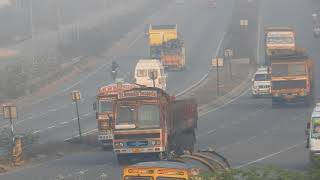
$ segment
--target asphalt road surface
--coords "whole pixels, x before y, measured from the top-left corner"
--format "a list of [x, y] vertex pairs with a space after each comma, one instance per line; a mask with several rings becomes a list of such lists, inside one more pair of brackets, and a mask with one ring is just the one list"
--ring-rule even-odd
[[[271, 109], [271, 99], [253, 99], [247, 91], [227, 105], [203, 115], [200, 119], [197, 135], [199, 148], [206, 148], [210, 146], [227, 157], [233, 167], [238, 168], [260, 165], [273, 165], [291, 169], [305, 169], [308, 165], [308, 152], [305, 148], [305, 141], [306, 137], [304, 133], [308, 116], [311, 110], [298, 105], [276, 109]], [[230, 12], [232, 5], [231, 1], [218, 1], [218, 6], [215, 10], [206, 8], [206, 1], [187, 1], [182, 5], [171, 5], [162, 11], [161, 15], [155, 15], [151, 18], [158, 23], [178, 23], [184, 37], [187, 46], [189, 58], [197, 58], [188, 62], [190, 71], [181, 74], [173, 73], [169, 75], [169, 91], [173, 92], [180, 91], [199, 79], [208, 66], [208, 62], [218, 45]], [[112, 153], [106, 152], [94, 152], [65, 157], [61, 160], [51, 161], [36, 167], [31, 167], [1, 176], [5, 179], [53, 179], [59, 177], [70, 179], [82, 178], [87, 179], [103, 179], [99, 176], [108, 176], [108, 179], [119, 179], [120, 170]], [[317, 49], [319, 45], [319, 40], [314, 38], [312, 33], [311, 14], [318, 9], [319, 3], [312, 1], [287, 0], [262, 0], [260, 15], [260, 36], [263, 37], [263, 28], [270, 26], [290, 26], [295, 28], [297, 35], [298, 46], [306, 48], [310, 55], [316, 62], [316, 69], [319, 69], [319, 61], [320, 53]], [[40, 118], [26, 120], [23, 127], [33, 125], [40, 129], [54, 121], [60, 122], [68, 114], [73, 119], [70, 102], [68, 106], [57, 112], [53, 111]], [[39, 132], [43, 139], [62, 139], [68, 137], [70, 126], [66, 125], [60, 128], [56, 127]], [[126, 49], [124, 48], [116, 50], [130, 55], [139, 56], [147, 53], [144, 38], [135, 40], [136, 34], [131, 40], [136, 44]], [[35, 113], [36, 109], [43, 109], [59, 107], [60, 101], [68, 102], [67, 95], [57, 95], [53, 103], [46, 100], [27, 108], [31, 113]], [[91, 98], [99, 78], [105, 77], [103, 73], [97, 73], [97, 76], [92, 76], [93, 80], [86, 81], [77, 88], [83, 89], [85, 97]], [[83, 120], [83, 126], [89, 130], [95, 127], [89, 115], [87, 120]], [[91, 112], [89, 108], [92, 102], [87, 102], [82, 108], [81, 112], [86, 114]], [[263, 59], [263, 48], [259, 48], [259, 59]], [[127, 67], [133, 66], [126, 61]], [[259, 46], [262, 47], [262, 39]], [[316, 75], [320, 75], [317, 70]], [[179, 84], [175, 83], [179, 79]]]

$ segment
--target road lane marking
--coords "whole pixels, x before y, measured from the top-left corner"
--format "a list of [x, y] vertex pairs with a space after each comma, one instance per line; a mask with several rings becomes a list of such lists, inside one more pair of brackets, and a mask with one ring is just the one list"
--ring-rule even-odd
[[144, 33], [140, 33], [129, 45], [128, 48], [130, 48], [142, 37]]
[[50, 126], [46, 129], [51, 129], [55, 127], [56, 126]]
[[250, 165], [264, 160], [268, 159], [277, 155], [281, 153], [289, 151], [297, 147], [301, 146], [307, 142], [305, 141], [298, 143], [294, 145], [290, 146], [279, 151], [265, 156], [261, 158], [251, 161], [241, 165], [235, 167], [235, 169], [239, 169]]
[[41, 132], [41, 130], [35, 130], [37, 131], [33, 131], [32, 134], [36, 134]]
[[63, 125], [68, 123], [70, 122], [65, 121], [63, 122], [58, 123], [61, 125]]
[[208, 131], [207, 134], [211, 134], [215, 132], [217, 129], [215, 129]]
[[[83, 135], [88, 135], [97, 131], [99, 129], [95, 129], [88, 131], [84, 133], [81, 134]], [[64, 140], [65, 141], [71, 140], [71, 139], [79, 137], [79, 135], [78, 135], [71, 137]]]

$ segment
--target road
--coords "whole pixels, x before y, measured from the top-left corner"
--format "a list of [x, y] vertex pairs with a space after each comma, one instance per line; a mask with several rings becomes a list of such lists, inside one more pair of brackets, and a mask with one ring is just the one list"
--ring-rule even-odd
[[[198, 148], [206, 148], [210, 146], [227, 157], [233, 167], [238, 168], [242, 168], [247, 166], [266, 165], [273, 165], [291, 169], [305, 169], [308, 165], [308, 153], [305, 147], [305, 137], [304, 132], [308, 116], [311, 109], [295, 105], [278, 109], [272, 109], [270, 99], [252, 99], [248, 91], [235, 99], [227, 105], [203, 115], [200, 119], [199, 125], [197, 133], [198, 139]], [[53, 179], [61, 174], [66, 179], [73, 179], [80, 176], [84, 179], [98, 179], [102, 173], [108, 174], [108, 179], [117, 179], [121, 170], [117, 165], [114, 157], [112, 153], [104, 152], [95, 152], [93, 153], [85, 153], [77, 155], [69, 156], [60, 160], [48, 162], [37, 167], [32, 167], [14, 172], [3, 176], [6, 179], [18, 179], [22, 177], [27, 177], [30, 179]], [[319, 78], [319, 74], [320, 62], [316, 59], [320, 56], [320, 52], [316, 50], [320, 43], [318, 39], [314, 39], [311, 29], [311, 15], [318, 7], [319, 3], [312, 1], [288, 0], [263, 0], [261, 5], [260, 18], [260, 29], [270, 26], [291, 26], [295, 28], [297, 35], [298, 46], [306, 48], [311, 57], [316, 60], [316, 74]], [[232, 5], [227, 2], [223, 2], [226, 6], [220, 6], [213, 12], [205, 14], [206, 10], [201, 8], [201, 13], [193, 14], [187, 11], [180, 11], [189, 15], [193, 18], [204, 18], [200, 15], [206, 15], [210, 22], [202, 32], [209, 32], [213, 29], [216, 31], [217, 26], [213, 25], [215, 20], [221, 22], [221, 17], [227, 12], [222, 8], [227, 8]], [[187, 39], [196, 36], [188, 46], [193, 50], [191, 56], [200, 54], [206, 57], [203, 49], [197, 48], [201, 42], [194, 33], [197, 29], [192, 29], [180, 28]], [[171, 92], [178, 91], [193, 83], [197, 78], [201, 77], [201, 71], [198, 73], [192, 73], [192, 77], [189, 82], [182, 83], [177, 89], [172, 89], [173, 81], [180, 76], [169, 79], [169, 89]], [[202, 46], [210, 51], [207, 56], [212, 55], [212, 49], [218, 46], [218, 36]], [[188, 1], [183, 8], [192, 8], [194, 9], [202, 7], [203, 3], [191, 4]], [[204, 59], [198, 57], [199, 69], [205, 69], [206, 64]], [[263, 57], [263, 49], [259, 48], [259, 62]], [[136, 48], [143, 43], [143, 39], [136, 41]], [[175, 19], [169, 20], [182, 21], [185, 17], [180, 19], [176, 15]], [[224, 31], [221, 26], [220, 32], [215, 32], [217, 35]], [[63, 128], [59, 128], [60, 130], [56, 133], [63, 132]], [[57, 117], [61, 113], [53, 113]], [[288, 10], [288, 3], [292, 9]], [[185, 23], [188, 24], [189, 22], [185, 18]], [[141, 52], [147, 49], [140, 48]], [[262, 45], [262, 40], [260, 40], [260, 48]], [[175, 8], [175, 13], [180, 13]], [[85, 93], [90, 94], [89, 89]], [[319, 92], [315, 95], [319, 98]], [[263, 36], [262, 30], [259, 35]], [[134, 52], [139, 52], [134, 48]], [[56, 131], [53, 127], [51, 131]], [[190, 74], [184, 74], [190, 77]]]

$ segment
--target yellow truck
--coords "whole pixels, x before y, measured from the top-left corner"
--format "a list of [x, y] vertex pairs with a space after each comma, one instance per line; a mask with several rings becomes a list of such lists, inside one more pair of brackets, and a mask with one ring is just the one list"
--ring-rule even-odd
[[284, 103], [291, 103], [300, 101], [304, 102], [306, 106], [310, 106], [313, 102], [314, 88], [314, 67], [313, 62], [303, 51], [297, 50], [293, 54], [273, 56], [271, 58], [271, 85], [272, 103], [272, 107], [277, 107]]
[[179, 38], [179, 34], [177, 29], [177, 25], [150, 25], [148, 30], [148, 34], [150, 50], [150, 54], [151, 58], [160, 59], [163, 64], [163, 66], [167, 69], [183, 70], [185, 67], [185, 49], [183, 41]]
[[142, 162], [124, 167], [122, 174], [122, 180], [190, 180], [197, 177], [199, 174], [207, 172], [215, 172], [219, 171], [228, 170], [230, 166], [229, 162], [222, 156], [215, 151], [205, 150], [201, 150], [191, 154], [185, 154], [180, 156], [176, 156], [169, 160], [158, 161]]
[[266, 64], [270, 66], [270, 57], [276, 55], [283, 54], [281, 55], [287, 54], [291, 54], [295, 51], [296, 47], [296, 36], [294, 30], [291, 28], [282, 27], [279, 27], [275, 28], [269, 28], [265, 29], [265, 50]]

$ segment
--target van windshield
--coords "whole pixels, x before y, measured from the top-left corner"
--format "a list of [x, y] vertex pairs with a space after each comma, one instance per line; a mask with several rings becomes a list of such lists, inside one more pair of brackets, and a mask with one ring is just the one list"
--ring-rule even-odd
[[256, 74], [254, 80], [257, 81], [269, 81], [271, 78], [269, 74]]
[[313, 139], [314, 138], [319, 139], [320, 137], [320, 117], [316, 117], [318, 118], [312, 118], [312, 131], [311, 135]]

